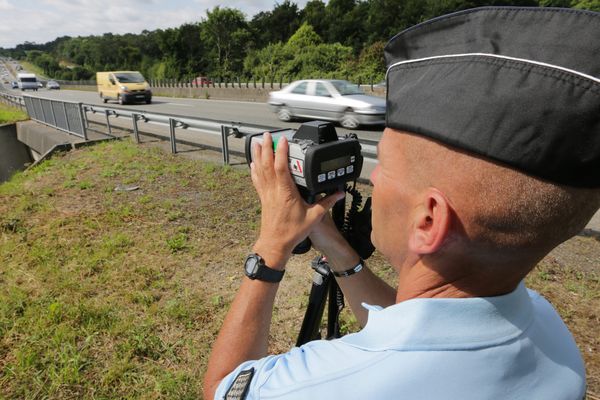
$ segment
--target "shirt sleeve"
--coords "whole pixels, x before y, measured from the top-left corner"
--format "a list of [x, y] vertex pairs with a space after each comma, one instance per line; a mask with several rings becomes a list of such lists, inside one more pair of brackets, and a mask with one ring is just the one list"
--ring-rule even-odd
[[252, 377], [248, 383], [248, 395], [244, 398], [247, 400], [258, 399], [258, 390], [260, 386], [269, 376], [278, 359], [282, 357], [282, 355], [273, 355], [257, 360], [246, 361], [242, 363], [222, 380], [215, 391], [215, 400], [223, 400], [229, 389], [233, 384], [235, 380], [242, 371], [254, 369]]

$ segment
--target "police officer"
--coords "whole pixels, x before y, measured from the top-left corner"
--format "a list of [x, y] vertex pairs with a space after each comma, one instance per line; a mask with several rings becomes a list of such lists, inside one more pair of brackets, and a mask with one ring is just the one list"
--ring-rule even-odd
[[[388, 93], [387, 125], [377, 149], [379, 163], [372, 175], [372, 241], [399, 274], [397, 288], [390, 287], [369, 270], [339, 234], [327, 212], [344, 194], [335, 193], [310, 206], [300, 198], [287, 167], [287, 142], [281, 138], [273, 157], [271, 137], [265, 133], [263, 147], [255, 145], [251, 176], [262, 205], [260, 234], [248, 259], [261, 272], [251, 278], [245, 277], [214, 345], [205, 378], [205, 398], [290, 399], [436, 399], [582, 399], [585, 394], [584, 364], [572, 336], [550, 303], [521, 283], [526, 275], [555, 246], [580, 232], [600, 205], [600, 13], [547, 8], [487, 7], [450, 14], [418, 25], [395, 36], [386, 47]], [[337, 340], [311, 342], [280, 355], [266, 354], [274, 298], [293, 247], [308, 235], [329, 260], [337, 280], [363, 329]]]

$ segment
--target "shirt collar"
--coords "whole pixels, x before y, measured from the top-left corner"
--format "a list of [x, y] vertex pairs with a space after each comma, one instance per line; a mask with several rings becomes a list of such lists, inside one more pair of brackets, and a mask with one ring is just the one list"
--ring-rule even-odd
[[382, 309], [377, 307], [367, 306], [369, 310], [368, 322], [360, 332], [342, 337], [342, 341], [351, 345], [373, 351], [393, 349], [398, 350], [455, 350], [472, 349], [496, 345], [513, 339], [523, 333], [532, 321], [532, 306], [528, 292], [522, 282], [514, 291], [505, 295], [492, 297], [458, 298], [411, 299]]

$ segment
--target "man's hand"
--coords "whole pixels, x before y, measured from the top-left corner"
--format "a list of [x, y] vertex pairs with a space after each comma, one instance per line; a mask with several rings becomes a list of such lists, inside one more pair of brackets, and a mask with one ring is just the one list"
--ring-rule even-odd
[[335, 203], [344, 196], [343, 191], [324, 197], [314, 204], [309, 204], [302, 199], [292, 178], [288, 164], [288, 143], [286, 138], [282, 137], [279, 141], [274, 156], [272, 150], [272, 138], [269, 132], [263, 135], [263, 144], [254, 143], [252, 150], [251, 177], [260, 199], [262, 208], [260, 234], [253, 250], [264, 258], [269, 267], [283, 269], [294, 247], [304, 239]]

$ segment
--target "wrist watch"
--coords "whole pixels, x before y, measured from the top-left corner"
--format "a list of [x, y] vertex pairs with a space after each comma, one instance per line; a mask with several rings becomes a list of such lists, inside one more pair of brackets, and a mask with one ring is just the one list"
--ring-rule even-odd
[[254, 280], [258, 280], [266, 282], [276, 283], [281, 281], [283, 277], [285, 270], [276, 270], [268, 267], [265, 263], [263, 259], [259, 255], [255, 253], [251, 253], [246, 259], [244, 266], [244, 271], [247, 277]]

